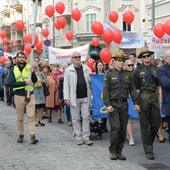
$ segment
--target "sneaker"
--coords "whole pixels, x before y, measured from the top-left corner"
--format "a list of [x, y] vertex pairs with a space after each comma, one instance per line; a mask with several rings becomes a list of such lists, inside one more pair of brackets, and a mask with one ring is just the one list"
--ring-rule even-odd
[[31, 144], [35, 144], [39, 142], [38, 141], [35, 136], [34, 134], [32, 137], [31, 135]]
[[110, 159], [113, 160], [117, 160], [117, 155], [115, 153], [111, 153], [110, 155]]
[[130, 141], [129, 139], [129, 144], [130, 146], [134, 146], [135, 144], [133, 139], [131, 139]]
[[122, 160], [126, 160], [126, 157], [121, 153], [117, 153], [116, 156], [117, 154], [117, 159]]
[[81, 139], [77, 140], [77, 145], [83, 145], [83, 141], [84, 140]]
[[18, 143], [22, 143], [23, 141], [24, 135], [20, 135], [17, 141]]
[[72, 122], [70, 120], [68, 123], [68, 126], [72, 126]]
[[93, 144], [93, 142], [91, 140], [87, 139], [88, 140], [84, 140], [84, 144], [89, 145], [87, 146], [92, 146]]
[[152, 152], [151, 153], [147, 153], [146, 156], [147, 159], [149, 160], [153, 160], [154, 158], [154, 156]]

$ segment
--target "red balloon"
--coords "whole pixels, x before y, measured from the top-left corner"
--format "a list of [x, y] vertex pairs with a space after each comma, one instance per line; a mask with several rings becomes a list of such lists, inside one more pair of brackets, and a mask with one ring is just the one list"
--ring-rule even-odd
[[1, 33], [1, 37], [2, 39], [6, 37], [6, 32], [2, 30]]
[[3, 39], [3, 44], [7, 44], [8, 40], [6, 37]]
[[67, 22], [66, 18], [62, 16], [60, 16], [57, 20], [57, 22], [61, 29], [62, 27], [62, 30], [65, 26]]
[[25, 26], [24, 22], [22, 20], [18, 20], [18, 22], [17, 20], [15, 24], [17, 29], [21, 31], [23, 31]]
[[164, 26], [163, 27], [165, 32], [169, 35], [170, 35], [170, 20], [167, 20], [164, 24]]
[[79, 21], [81, 17], [81, 13], [80, 10], [76, 9], [73, 10], [71, 15], [74, 20], [78, 22]]
[[103, 29], [104, 29], [102, 24], [99, 22], [93, 22], [92, 25], [92, 30], [95, 34], [100, 35], [104, 34], [103, 33]]
[[[35, 34], [35, 41], [34, 45], [36, 45], [37, 44], [39, 39], [37, 34]], [[32, 38], [33, 34], [31, 34], [33, 33], [29, 34], [29, 41], [32, 45]]]
[[45, 9], [45, 12], [47, 16], [51, 18], [54, 14], [55, 11], [53, 6], [52, 5], [48, 5]]
[[96, 47], [99, 45], [99, 39], [96, 37], [95, 36], [92, 40], [92, 45]]
[[29, 36], [28, 35], [24, 35], [23, 38], [23, 39], [25, 43], [28, 42], [29, 42]]
[[29, 54], [24, 50], [25, 51], [23, 51], [26, 57], [28, 57]]
[[116, 23], [118, 19], [118, 13], [115, 11], [111, 11], [109, 14], [109, 20], [114, 23]]
[[113, 30], [112, 33], [113, 31], [113, 41], [118, 44], [120, 44], [122, 39], [122, 35], [121, 31], [117, 30]]
[[44, 37], [48, 37], [49, 34], [49, 30], [47, 29], [43, 29], [42, 32], [42, 34]]
[[68, 40], [71, 41], [72, 40], [74, 35], [72, 31], [67, 31], [66, 35], [65, 35]]
[[164, 35], [165, 33], [163, 24], [162, 23], [158, 23], [153, 27], [153, 31], [156, 37], [157, 36], [160, 40]]
[[129, 11], [126, 11], [123, 15], [123, 19], [126, 23], [130, 25], [134, 20], [134, 16], [133, 12]]
[[111, 60], [112, 54], [110, 50], [106, 48], [105, 48], [101, 50], [100, 53], [100, 58], [104, 63], [109, 64], [110, 60]]
[[9, 43], [11, 46], [15, 43], [14, 42], [13, 40], [10, 40]]
[[29, 54], [31, 53], [31, 46], [28, 44], [27, 44], [24, 49], [28, 55]]
[[91, 58], [90, 57], [87, 61], [86, 65], [87, 63], [87, 66], [92, 70], [90, 71], [94, 71], [94, 66], [93, 66], [95, 62], [95, 60]]
[[57, 30], [60, 30], [60, 27], [57, 21], [55, 21], [54, 25]]
[[55, 6], [55, 10], [60, 14], [62, 14], [65, 10], [65, 6], [63, 2], [57, 2]]
[[110, 30], [105, 30], [102, 35], [102, 37], [104, 41], [105, 42], [109, 45], [113, 40], [113, 32]]
[[42, 50], [43, 44], [40, 40], [36, 45], [36, 51], [40, 52]]
[[8, 49], [9, 48], [5, 45], [3, 48], [4, 51], [6, 52]]
[[0, 61], [3, 65], [6, 61], [6, 58], [3, 56], [0, 57]]

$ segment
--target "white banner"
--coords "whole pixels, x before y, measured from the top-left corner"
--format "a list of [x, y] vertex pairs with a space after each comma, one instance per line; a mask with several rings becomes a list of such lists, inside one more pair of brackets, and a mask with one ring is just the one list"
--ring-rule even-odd
[[139, 29], [139, 30], [138, 34], [136, 34], [129, 32], [129, 33], [122, 31], [110, 24], [104, 21], [103, 20], [103, 25], [105, 29], [115, 30], [119, 30], [122, 34], [122, 40], [120, 44], [119, 45], [113, 42], [110, 44], [113, 46], [118, 46], [120, 48], [124, 49], [139, 48], [144, 47], [143, 34], [142, 29]]
[[86, 61], [87, 59], [88, 54], [89, 50], [89, 48], [90, 44], [86, 44], [86, 45], [74, 48], [68, 49], [62, 49], [49, 47], [48, 49], [49, 51], [49, 63], [52, 64], [58, 63], [59, 64], [67, 63], [71, 62], [72, 53], [75, 51], [81, 52], [80, 53], [81, 57], [81, 61]]
[[169, 51], [170, 49], [170, 36], [167, 34], [165, 34], [160, 40], [159, 38], [155, 36], [153, 32], [151, 32], [150, 40], [149, 49], [150, 50], [155, 52], [155, 55], [159, 56], [157, 57], [162, 57], [168, 49]]

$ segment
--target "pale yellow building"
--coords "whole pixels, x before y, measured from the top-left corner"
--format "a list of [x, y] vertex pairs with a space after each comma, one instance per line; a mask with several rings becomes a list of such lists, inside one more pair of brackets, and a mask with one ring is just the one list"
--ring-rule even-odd
[[[45, 10], [46, 6], [51, 5], [55, 7], [55, 5], [59, 0], [43, 0], [38, 3], [37, 16], [36, 28], [36, 32], [39, 36], [39, 40], [44, 42], [47, 39], [42, 36], [41, 32], [43, 28], [48, 28], [50, 33], [48, 37], [48, 41], [49, 39], [52, 47], [65, 48], [70, 48], [76, 46], [83, 45], [89, 43], [91, 43], [91, 39], [95, 36], [91, 29], [91, 24], [95, 21], [106, 21], [110, 22], [108, 18], [109, 12], [114, 10], [118, 12], [119, 17], [117, 23], [113, 25], [122, 30], [137, 33], [140, 28], [142, 28], [145, 42], [147, 44], [149, 34], [151, 30], [152, 12], [151, 0], [150, 1], [146, 0], [85, 0], [61, 0], [65, 5], [65, 10], [62, 15], [67, 19], [67, 23], [64, 29], [58, 30], [54, 28], [54, 23], [60, 15], [55, 11], [54, 17], [50, 18], [45, 14]], [[10, 46], [8, 43], [8, 52], [15, 52], [24, 48], [25, 44], [22, 39], [24, 35], [32, 33], [34, 21], [34, 4], [32, 0], [2, 0], [0, 8], [0, 24], [1, 30], [5, 30], [8, 38], [14, 40], [14, 45]], [[155, 0], [155, 22], [164, 22], [169, 16], [168, 10], [170, 6], [170, 0], [163, 0], [161, 1]], [[134, 22], [129, 26], [123, 22], [123, 15], [126, 10], [131, 10], [135, 17]], [[81, 18], [79, 22], [74, 21], [71, 16], [71, 11], [77, 8], [81, 11]], [[16, 29], [15, 22], [18, 20], [23, 20], [25, 24], [25, 28], [23, 31], [19, 31]], [[70, 42], [66, 39], [65, 35], [68, 30], [72, 30], [74, 33], [74, 39]], [[44, 50], [39, 54], [35, 54], [43, 56], [47, 54], [47, 48], [48, 47], [44, 46]], [[105, 43], [100, 39], [100, 48], [106, 47]], [[3, 47], [2, 40], [0, 40], [0, 44], [1, 48]], [[135, 48], [130, 51], [136, 50]]]

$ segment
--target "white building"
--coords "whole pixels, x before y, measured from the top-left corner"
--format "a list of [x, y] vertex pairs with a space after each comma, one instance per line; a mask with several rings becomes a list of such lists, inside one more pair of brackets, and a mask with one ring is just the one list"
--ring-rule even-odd
[[[128, 30], [132, 32], [137, 32], [142, 27], [145, 42], [147, 42], [151, 29], [151, 24], [152, 18], [151, 14], [152, 6], [151, 1], [145, 0], [119, 0], [121, 1], [113, 0], [61, 0], [65, 5], [65, 10], [62, 15], [67, 19], [67, 23], [64, 29], [58, 30], [54, 28], [54, 23], [60, 15], [56, 11], [53, 18], [49, 18], [45, 13], [45, 8], [49, 5], [55, 6], [58, 0], [43, 0], [38, 3], [36, 28], [38, 26], [37, 33], [40, 40], [44, 42], [46, 39], [41, 34], [41, 29], [48, 28], [50, 33], [48, 38], [51, 42], [51, 46], [55, 47], [64, 48], [70, 48], [73, 46], [77, 46], [82, 45], [87, 43], [91, 43], [91, 39], [95, 36], [91, 30], [91, 26], [92, 22], [97, 21], [101, 22], [104, 20], [109, 22], [108, 17], [109, 12], [114, 10], [118, 12], [119, 18], [117, 23], [113, 25], [124, 31]], [[25, 45], [23, 41], [23, 35], [31, 33], [33, 28], [34, 20], [34, 4], [32, 0], [5, 0], [1, 2], [0, 11], [0, 21], [1, 29], [6, 31], [7, 38], [15, 41], [13, 46], [8, 45], [8, 52], [14, 52], [23, 49]], [[170, 14], [168, 10], [170, 6], [170, 0], [164, 0], [158, 1], [155, 0], [155, 23], [159, 22], [163, 22], [169, 18]], [[127, 26], [123, 21], [123, 15], [126, 10], [130, 10], [134, 13], [135, 17], [134, 21], [131, 26]], [[81, 18], [79, 22], [74, 21], [71, 16], [72, 10], [78, 8], [81, 12]], [[23, 31], [19, 31], [16, 29], [15, 22], [18, 20], [23, 20], [25, 23], [25, 28]], [[65, 37], [65, 33], [69, 30], [73, 30], [75, 36], [73, 42], [69, 42]], [[101, 47], [105, 47], [105, 44], [101, 39], [100, 44]], [[1, 47], [3, 47], [2, 41], [0, 39]], [[45, 55], [42, 51], [40, 55]]]

